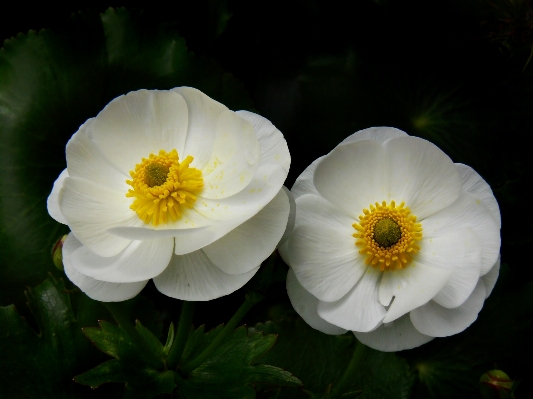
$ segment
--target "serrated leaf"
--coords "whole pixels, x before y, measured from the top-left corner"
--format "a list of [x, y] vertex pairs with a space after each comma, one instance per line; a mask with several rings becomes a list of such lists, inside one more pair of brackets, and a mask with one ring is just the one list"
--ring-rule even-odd
[[[84, 369], [93, 366], [102, 358], [81, 332], [80, 321], [86, 317], [105, 316], [108, 312], [97, 302], [91, 300], [79, 292], [70, 292], [66, 290], [63, 281], [49, 278], [40, 285], [28, 291], [28, 303], [37, 321], [39, 333], [34, 332], [12, 305], [0, 308], [0, 381], [3, 397], [32, 398], [55, 398], [90, 397], [90, 393], [72, 382], [72, 377]], [[72, 308], [71, 297], [76, 299], [76, 309]]]
[[[232, 396], [238, 393], [244, 397], [255, 397], [255, 391], [247, 385], [260, 383], [264, 384], [288, 386], [299, 386], [301, 382], [289, 372], [273, 366], [262, 364], [256, 364], [274, 344], [276, 339], [275, 335], [265, 335], [258, 333], [248, 334], [247, 327], [243, 326], [234, 330], [222, 343], [206, 361], [186, 376], [187, 383], [178, 386], [195, 397], [203, 398], [220, 397], [229, 398], [242, 396]], [[184, 360], [188, 361], [193, 359], [204, 350], [222, 330], [222, 325], [204, 334], [204, 326], [201, 327], [191, 333], [184, 352]]]
[[0, 55], [0, 213], [2, 220], [0, 227], [0, 257], [3, 263], [0, 269], [0, 301], [19, 305], [23, 302], [22, 291], [24, 286], [36, 284], [43, 280], [48, 272], [58, 273], [50, 259], [50, 249], [57, 238], [69, 231], [49, 216], [46, 207], [46, 200], [54, 181], [65, 166], [65, 144], [82, 123], [94, 116], [112, 99], [129, 91], [140, 89], [168, 89], [178, 86], [194, 86], [232, 109], [251, 109], [250, 101], [242, 85], [213, 62], [196, 56], [188, 51], [183, 38], [177, 33], [139, 15], [132, 14], [123, 9], [110, 9], [102, 14], [79, 14], [64, 30], [31, 32], [6, 41]]
[[[103, 363], [98, 366], [75, 377], [75, 382], [95, 388], [106, 382], [114, 382], [125, 383], [125, 393], [124, 398], [151, 398], [161, 394], [172, 392], [176, 385], [174, 381], [174, 372], [166, 369], [164, 366], [167, 355], [161, 342], [146, 328], [137, 320], [135, 329], [144, 343], [144, 347], [139, 347], [137, 342], [121, 327], [105, 321], [99, 321], [100, 328], [84, 328], [84, 334], [101, 350], [107, 354], [116, 358]], [[154, 357], [161, 359], [161, 369], [154, 369], [147, 357], [148, 351]]]
[[[329, 385], [337, 382], [342, 375], [348, 364], [354, 351], [355, 338], [351, 333], [340, 336], [329, 336], [312, 329], [301, 318], [287, 319], [256, 325], [255, 329], [267, 333], [278, 333], [278, 342], [260, 361], [289, 370], [302, 381], [304, 389], [312, 393], [317, 397], [321, 397]], [[353, 382], [347, 389], [351, 391], [363, 390], [359, 398], [408, 398], [414, 379], [409, 373], [409, 367], [406, 361], [398, 357], [393, 353], [384, 353], [367, 348], [364, 354], [364, 368], [358, 371], [353, 377]], [[292, 390], [286, 390], [279, 393], [278, 398], [302, 398], [309, 397], [301, 392]]]

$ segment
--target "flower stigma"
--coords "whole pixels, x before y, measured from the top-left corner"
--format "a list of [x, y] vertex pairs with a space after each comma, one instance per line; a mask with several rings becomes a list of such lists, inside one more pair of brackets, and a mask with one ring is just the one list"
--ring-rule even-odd
[[388, 205], [384, 200], [381, 205], [377, 202], [368, 209], [363, 209], [363, 214], [359, 216], [360, 221], [352, 225], [357, 232], [352, 235], [356, 240], [355, 245], [362, 247], [358, 253], [367, 255], [365, 262], [382, 271], [402, 269], [408, 266], [413, 257], [421, 248], [415, 243], [422, 239], [422, 227], [410, 210], [403, 202], [397, 208], [394, 200]]
[[160, 150], [158, 155], [151, 153], [148, 158], [142, 158], [141, 162], [135, 166], [135, 170], [130, 171], [131, 180], [125, 182], [133, 188], [126, 193], [126, 197], [135, 198], [130, 208], [135, 211], [141, 220], [147, 224], [159, 225], [178, 220], [182, 215], [183, 207], [192, 207], [197, 198], [197, 194], [203, 189], [202, 171], [188, 165], [193, 161], [193, 156], [187, 156], [180, 164], [177, 150], [168, 151]]

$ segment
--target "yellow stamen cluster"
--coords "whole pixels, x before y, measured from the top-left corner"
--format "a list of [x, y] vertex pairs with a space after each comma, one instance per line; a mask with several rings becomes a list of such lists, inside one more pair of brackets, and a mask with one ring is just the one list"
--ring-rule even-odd
[[168, 151], [160, 150], [158, 155], [150, 154], [148, 158], [142, 158], [142, 160], [130, 174], [133, 180], [127, 180], [126, 183], [132, 187], [125, 196], [135, 198], [130, 208], [136, 212], [141, 220], [147, 224], [151, 223], [155, 226], [166, 223], [170, 220], [175, 221], [182, 216], [182, 207], [191, 207], [197, 199], [197, 194], [203, 189], [203, 180], [201, 171], [188, 165], [193, 161], [193, 156], [187, 156], [180, 164], [177, 150]]
[[352, 235], [357, 239], [355, 245], [362, 247], [358, 253], [367, 255], [365, 262], [382, 271], [402, 269], [408, 266], [413, 257], [421, 248], [415, 243], [422, 239], [422, 227], [410, 210], [403, 202], [397, 208], [394, 200], [388, 205], [384, 200], [381, 205], [377, 202], [368, 209], [363, 209], [363, 215], [359, 216], [360, 222], [352, 225], [357, 232]]

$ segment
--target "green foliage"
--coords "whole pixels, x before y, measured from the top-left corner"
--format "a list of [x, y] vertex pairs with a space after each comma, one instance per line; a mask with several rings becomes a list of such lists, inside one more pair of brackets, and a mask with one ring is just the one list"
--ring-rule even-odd
[[[125, 383], [124, 398], [151, 398], [164, 393], [171, 393], [176, 385], [174, 381], [174, 372], [163, 367], [156, 369], [147, 360], [143, 348], [139, 348], [123, 328], [101, 320], [99, 328], [84, 328], [83, 332], [98, 348], [115, 359], [107, 361], [88, 371], [75, 377], [75, 382], [95, 388], [104, 383], [111, 382]], [[154, 357], [160, 358], [163, 366], [166, 355], [164, 347], [156, 337], [137, 320], [136, 331]]]
[[[12, 305], [0, 308], [0, 380], [2, 397], [33, 398], [55, 398], [89, 397], [89, 393], [71, 381], [74, 375], [91, 366], [101, 358], [80, 331], [82, 326], [93, 324], [90, 320], [95, 320], [102, 316], [106, 317], [107, 313], [98, 302], [91, 300], [81, 293], [68, 291], [62, 281], [49, 278], [35, 288], [27, 290], [28, 304], [37, 322], [38, 334], [34, 331]], [[74, 309], [72, 303], [76, 303]]]
[[[179, 390], [184, 397], [203, 398], [255, 398], [255, 392], [250, 385], [261, 384], [292, 387], [300, 386], [301, 382], [289, 372], [273, 366], [269, 365], [264, 356], [272, 347], [276, 339], [276, 335], [264, 335], [258, 332], [247, 334], [247, 328], [243, 326], [235, 329], [206, 361], [178, 382]], [[202, 353], [222, 330], [222, 325], [206, 333], [203, 325], [190, 333], [183, 355], [183, 362], [187, 363]]]
[[[340, 336], [329, 336], [312, 329], [301, 318], [292, 318], [256, 325], [255, 329], [270, 334], [278, 334], [278, 342], [262, 361], [266, 363], [289, 370], [302, 381], [304, 390], [314, 397], [321, 397], [330, 384], [335, 384], [343, 374], [353, 354], [355, 345], [355, 337], [350, 333]], [[409, 372], [409, 367], [406, 361], [398, 357], [393, 353], [385, 353], [366, 348], [362, 362], [364, 368], [360, 370], [354, 375], [352, 384], [347, 388], [351, 391], [361, 391], [358, 398], [408, 398], [415, 379], [413, 374]], [[266, 398], [302, 398], [309, 397], [303, 392], [295, 389], [278, 391], [265, 387], [261, 394]]]
[[250, 109], [251, 105], [242, 84], [211, 61], [197, 56], [188, 51], [183, 38], [174, 31], [122, 9], [110, 9], [101, 15], [85, 14], [76, 15], [67, 27], [58, 31], [42, 30], [6, 40], [0, 54], [0, 171], [0, 214], [2, 221], [0, 229], [0, 301], [21, 303], [23, 299], [20, 294], [24, 286], [37, 284], [45, 278], [48, 272], [57, 273], [50, 259], [52, 245], [67, 229], [53, 220], [47, 213], [46, 202], [54, 181], [65, 166], [65, 145], [69, 138], [87, 118], [94, 117], [112, 98], [130, 91], [140, 89], [168, 89], [178, 86], [194, 86], [232, 109]]

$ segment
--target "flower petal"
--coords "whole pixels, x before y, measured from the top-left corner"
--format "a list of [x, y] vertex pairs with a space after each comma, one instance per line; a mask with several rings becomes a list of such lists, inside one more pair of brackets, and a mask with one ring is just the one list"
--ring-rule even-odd
[[[432, 299], [442, 306], [448, 308], [454, 308], [459, 306], [466, 301], [474, 289], [479, 279], [480, 265], [480, 241], [476, 234], [469, 230], [461, 230], [452, 235], [444, 236], [428, 240], [433, 243], [436, 250], [441, 249], [440, 261], [446, 262], [445, 248], [449, 249], [448, 264], [454, 267], [453, 273], [442, 289]], [[429, 248], [419, 260], [428, 263], [427, 254], [432, 251]]]
[[390, 139], [383, 144], [390, 166], [388, 170], [390, 181], [390, 191], [385, 199], [390, 198], [399, 203], [403, 201], [409, 206], [413, 214], [420, 220], [448, 206], [458, 198], [461, 191], [461, 182], [458, 171], [450, 158], [435, 145], [423, 139], [409, 136]]
[[298, 281], [292, 269], [290, 269], [288, 273], [286, 282], [287, 292], [292, 305], [297, 313], [301, 316], [303, 320], [313, 328], [327, 334], [334, 335], [339, 335], [344, 334], [346, 330], [325, 321], [317, 314], [318, 299], [304, 289]]
[[372, 140], [382, 144], [387, 140], [391, 138], [402, 137], [408, 136], [408, 134], [396, 128], [390, 127], [373, 127], [365, 129], [356, 132], [344, 139], [339, 145], [346, 144], [362, 140]]
[[363, 140], [337, 147], [324, 157], [316, 167], [314, 174], [314, 185], [321, 196], [343, 210], [355, 219], [362, 214], [363, 209], [368, 208], [370, 204], [389, 199], [389, 163], [387, 154], [378, 142], [367, 140]]
[[215, 140], [217, 122], [219, 115], [229, 110], [226, 106], [212, 99], [200, 91], [190, 87], [180, 87], [170, 90], [181, 96], [187, 104], [188, 120], [187, 134], [183, 154], [185, 156], [190, 155], [195, 158], [191, 166], [202, 170], [212, 157]]
[[[435, 296], [443, 287], [451, 276], [453, 269], [449, 269], [426, 265], [413, 260], [407, 268], [388, 272], [384, 272], [379, 289], [394, 297], [383, 323], [389, 323], [397, 319], [414, 309], [425, 304]], [[383, 297], [380, 291], [380, 300]]]
[[318, 301], [318, 315], [328, 322], [348, 330], [367, 332], [376, 328], [382, 321], [386, 313], [386, 308], [379, 303], [378, 296], [379, 281], [382, 275], [380, 271], [369, 266], [364, 274], [351, 291], [339, 300], [334, 302]]
[[486, 292], [486, 297], [488, 297], [491, 293], [495, 285], [498, 278], [499, 274], [501, 259], [502, 258], [498, 257], [497, 261], [487, 274], [483, 275], [480, 280], [485, 284]]
[[471, 194], [485, 204], [497, 222], [499, 228], [501, 228], [501, 217], [498, 204], [490, 187], [482, 177], [473, 169], [467, 165], [456, 163], [455, 165], [459, 172], [462, 183], [462, 190]]
[[444, 337], [456, 334], [462, 332], [476, 320], [480, 311], [483, 306], [486, 295], [486, 289], [483, 282], [479, 281], [469, 298], [463, 304], [456, 308], [450, 309], [442, 307], [433, 300], [424, 305], [410, 312], [410, 318], [415, 328], [423, 334], [435, 337]]
[[98, 115], [87, 128], [97, 146], [105, 157], [116, 165], [118, 169], [127, 174], [139, 163], [151, 153], [157, 154], [161, 150], [169, 151], [176, 148], [181, 159], [188, 155], [195, 154], [184, 154], [184, 147], [187, 136], [189, 112], [186, 102], [178, 93], [171, 91], [145, 90], [139, 90], [118, 97], [111, 101]]
[[259, 269], [259, 266], [252, 270], [246, 273], [232, 275], [225, 273], [212, 263], [202, 250], [185, 255], [173, 255], [169, 265], [165, 271], [153, 279], [156, 286], [159, 291], [168, 296], [178, 299], [190, 301], [206, 301], [218, 298], [229, 294], [240, 288], [250, 280]]
[[164, 239], [144, 241], [132, 241], [122, 252], [115, 256], [109, 257], [102, 257], [97, 255], [85, 246], [78, 249], [71, 254], [71, 261], [74, 268], [85, 275], [103, 281], [122, 283], [127, 283], [147, 280], [160, 274], [168, 265], [173, 252], [174, 238], [164, 238]]
[[69, 226], [79, 240], [92, 251], [101, 256], [115, 256], [123, 250], [132, 241], [107, 233], [108, 229], [115, 227], [133, 226], [138, 227], [144, 224], [129, 207], [130, 199], [117, 194], [117, 192], [91, 182], [77, 178], [69, 177], [65, 179], [60, 200], [60, 208], [67, 221]]
[[455, 231], [468, 228], [475, 232], [481, 241], [481, 250], [480, 269], [483, 276], [494, 264], [499, 255], [501, 242], [500, 234], [500, 230], [495, 220], [491, 215], [487, 207], [478, 199], [472, 195], [463, 191], [456, 202], [444, 209], [434, 214], [422, 221], [422, 224], [424, 237], [434, 237], [445, 234], [455, 234]]
[[261, 151], [256, 134], [251, 124], [228, 109], [220, 114], [215, 127], [216, 131], [215, 140], [211, 157], [207, 163], [202, 169], [202, 176], [204, 180], [204, 187], [199, 196], [206, 199], [222, 199], [233, 195], [244, 189], [252, 180], [258, 167], [261, 156]]
[[64, 169], [61, 173], [56, 180], [53, 185], [52, 191], [47, 199], [47, 208], [50, 216], [58, 222], [66, 225], [68, 223], [60, 209], [60, 202], [62, 194], [62, 190], [65, 179], [69, 177], [67, 169]]
[[282, 188], [276, 197], [259, 212], [254, 216], [216, 241], [202, 249], [213, 263], [226, 273], [231, 274], [239, 274], [247, 272], [261, 264], [276, 248], [286, 227], [290, 209], [289, 200], [286, 194]]
[[111, 283], [97, 280], [83, 274], [75, 269], [72, 265], [71, 254], [83, 246], [76, 238], [73, 233], [70, 233], [65, 241], [63, 245], [63, 263], [65, 272], [68, 278], [88, 296], [95, 300], [106, 302], [118, 302], [133, 298], [144, 288], [148, 280], [131, 283]]
[[295, 199], [303, 195], [308, 194], [320, 195], [316, 189], [314, 183], [314, 173], [317, 166], [325, 156], [321, 156], [310, 164], [300, 175], [296, 180], [291, 190], [295, 198]]
[[295, 226], [296, 210], [296, 205], [294, 195], [284, 186], [281, 187], [287, 196], [289, 203], [289, 214], [287, 224], [283, 235], [279, 242], [278, 246], [280, 246], [288, 241], [288, 239], [292, 233]]
[[87, 180], [115, 191], [117, 191], [124, 195], [128, 192], [129, 187], [126, 182], [131, 176], [121, 171], [105, 157], [91, 137], [89, 131], [89, 127], [96, 120], [93, 117], [80, 127], [79, 131], [74, 134], [67, 144], [66, 148], [67, 168], [69, 172], [69, 176]]
[[435, 338], [421, 333], [415, 329], [408, 315], [404, 316], [390, 323], [383, 324], [375, 330], [367, 333], [354, 331], [354, 334], [360, 342], [374, 349], [386, 352], [393, 352], [415, 348], [430, 341]]
[[237, 111], [236, 114], [240, 117], [251, 123], [255, 132], [256, 132], [261, 150], [261, 159], [259, 165], [272, 164], [278, 164], [284, 167], [288, 173], [289, 170], [291, 159], [288, 147], [283, 135], [269, 120], [259, 115], [246, 111]]
[[353, 287], [363, 274], [366, 269], [363, 258], [356, 249], [351, 236], [324, 224], [315, 226], [303, 225], [296, 227], [289, 241], [289, 249], [291, 265], [301, 284], [316, 297], [324, 301], [335, 301], [341, 298]]

